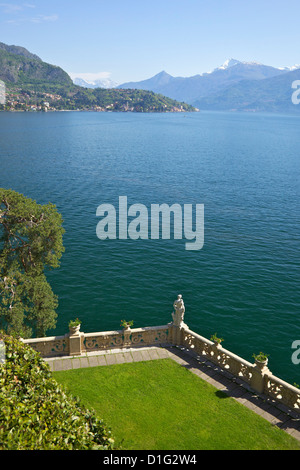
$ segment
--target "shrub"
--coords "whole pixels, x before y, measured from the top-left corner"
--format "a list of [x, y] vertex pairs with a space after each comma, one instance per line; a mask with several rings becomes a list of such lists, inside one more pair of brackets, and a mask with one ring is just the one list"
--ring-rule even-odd
[[0, 450], [86, 450], [95, 449], [108, 450], [113, 448], [113, 440], [110, 431], [100, 419], [95, 416], [94, 411], [86, 409], [79, 399], [72, 396], [67, 392], [54, 379], [47, 363], [30, 346], [26, 345], [16, 338], [0, 333], [0, 339], [5, 343], [5, 362], [0, 365]]

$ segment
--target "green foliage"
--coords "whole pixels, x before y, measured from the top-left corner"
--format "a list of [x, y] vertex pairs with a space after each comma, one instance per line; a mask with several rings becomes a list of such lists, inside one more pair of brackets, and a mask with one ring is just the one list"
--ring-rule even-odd
[[62, 226], [62, 218], [53, 204], [41, 205], [17, 192], [0, 188], [0, 323], [0, 327], [10, 333], [14, 332], [24, 337], [30, 337], [33, 332], [38, 336], [44, 336], [47, 329], [55, 327], [57, 299], [47, 281], [44, 270], [58, 267], [63, 250], [62, 237], [64, 230]]
[[133, 320], [130, 321], [122, 320], [121, 321], [120, 327], [121, 325], [123, 329], [124, 328], [125, 328], [133, 326], [134, 322]]
[[[91, 89], [85, 88], [75, 85], [47, 82], [32, 81], [27, 83], [19, 82], [13, 84], [6, 82], [7, 97], [7, 101], [12, 100], [24, 103], [23, 109], [30, 105], [36, 105], [41, 104], [45, 101], [49, 102], [50, 108], [54, 108], [57, 110], [89, 110], [97, 107], [104, 111], [124, 112], [128, 111], [139, 112], [170, 112], [174, 110], [191, 111], [196, 111], [192, 106], [152, 92], [143, 90], [117, 89], [101, 89], [103, 88]], [[6, 106], [2, 105], [2, 109], [9, 109], [8, 103]], [[49, 94], [56, 95], [52, 98]]]
[[253, 358], [258, 361], [261, 362], [263, 362], [267, 360], [269, 356], [269, 355], [262, 352], [258, 353], [260, 354], [253, 354]]
[[0, 450], [75, 450], [98, 449], [113, 449], [113, 441], [110, 430], [106, 427], [101, 419], [95, 417], [94, 412], [87, 409], [77, 398], [73, 397], [60, 386], [53, 377], [48, 365], [42, 359], [37, 352], [17, 339], [1, 333], [0, 338], [4, 342], [6, 351], [6, 362], [0, 366]]
[[77, 318], [75, 320], [71, 320], [69, 323], [69, 327], [71, 328], [76, 327], [80, 325], [81, 325], [81, 321]]
[[212, 339], [210, 340], [220, 344], [220, 343], [225, 340], [222, 338], [220, 338], [216, 335], [218, 334], [216, 333], [212, 335], [210, 339]]

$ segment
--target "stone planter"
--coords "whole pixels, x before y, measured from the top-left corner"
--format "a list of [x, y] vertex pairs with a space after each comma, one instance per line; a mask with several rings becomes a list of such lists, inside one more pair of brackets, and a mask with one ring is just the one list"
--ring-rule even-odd
[[80, 329], [80, 325], [76, 325], [78, 326], [70, 327], [69, 326], [69, 330], [70, 336], [79, 335]]
[[255, 359], [255, 364], [257, 368], [261, 371], [265, 369], [266, 368], [267, 368], [268, 363], [268, 359], [266, 359], [262, 361]]

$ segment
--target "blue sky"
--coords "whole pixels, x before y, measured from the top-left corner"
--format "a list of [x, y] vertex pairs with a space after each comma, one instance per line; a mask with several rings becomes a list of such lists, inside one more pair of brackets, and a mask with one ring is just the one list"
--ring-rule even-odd
[[225, 62], [229, 57], [244, 61], [255, 61], [274, 66], [289, 66], [300, 63], [300, 0], [150, 0], [80, 0], [29, 0], [24, 3], [18, 0], [11, 2], [0, 0], [0, 42], [24, 46], [47, 62], [60, 66], [69, 73], [88, 73], [106, 76], [119, 83], [142, 80], [150, 77], [163, 70], [174, 76], [190, 76], [211, 70]]

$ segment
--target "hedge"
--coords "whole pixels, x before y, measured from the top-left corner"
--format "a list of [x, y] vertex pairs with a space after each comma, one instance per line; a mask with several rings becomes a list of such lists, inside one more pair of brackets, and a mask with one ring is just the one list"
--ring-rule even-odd
[[82, 404], [78, 398], [72, 396], [67, 392], [55, 380], [47, 363], [30, 347], [18, 339], [0, 332], [0, 343], [5, 346], [5, 360], [0, 366], [0, 450], [112, 450], [115, 444], [110, 431], [102, 421], [96, 417], [93, 410], [89, 410]]

